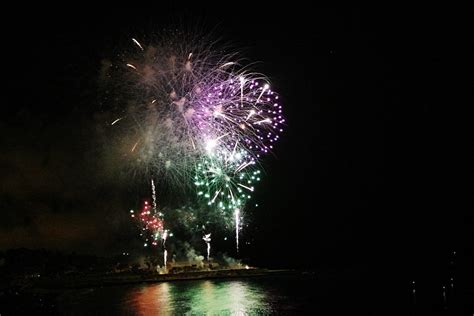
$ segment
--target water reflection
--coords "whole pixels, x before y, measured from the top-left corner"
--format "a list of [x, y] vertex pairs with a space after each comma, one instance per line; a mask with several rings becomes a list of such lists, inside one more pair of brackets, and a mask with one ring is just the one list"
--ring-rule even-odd
[[166, 315], [179, 314], [202, 315], [234, 315], [257, 314], [267, 314], [271, 312], [270, 306], [266, 299], [266, 295], [263, 289], [257, 284], [246, 281], [217, 281], [205, 280], [198, 283], [181, 282], [173, 283], [164, 283], [148, 285], [134, 289], [128, 293], [126, 298], [127, 312], [138, 315]]
[[161, 283], [151, 286], [146, 286], [139, 288], [134, 289], [127, 297], [125, 301], [126, 309], [134, 314], [141, 315], [145, 315], [150, 312], [159, 313], [163, 315], [168, 315], [172, 310], [170, 307], [170, 283]]

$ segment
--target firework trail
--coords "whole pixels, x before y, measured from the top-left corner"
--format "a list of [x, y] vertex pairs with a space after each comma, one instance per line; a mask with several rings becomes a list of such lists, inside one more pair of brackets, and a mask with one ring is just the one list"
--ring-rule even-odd
[[210, 258], [210, 254], [211, 246], [210, 244], [211, 240], [211, 233], [207, 234], [206, 233], [202, 239], [206, 242], [207, 248], [207, 260], [208, 262]]
[[155, 186], [154, 181], [155, 180], [151, 179], [152, 196], [153, 207], [153, 211], [156, 216], [157, 212], [157, 207], [156, 194], [156, 190]]
[[167, 255], [166, 242], [168, 235], [168, 230], [165, 229], [163, 232], [162, 237], [162, 241], [164, 257], [164, 266], [166, 270], [167, 262]]
[[240, 221], [240, 211], [237, 207], [234, 211], [235, 219], [235, 225], [236, 243], [236, 247], [237, 253], [239, 250], [239, 239]]
[[[167, 255], [166, 242], [168, 235], [168, 230], [164, 229], [164, 225], [163, 224], [160, 233], [162, 241], [163, 250], [164, 266], [166, 270], [167, 259]], [[160, 213], [157, 212], [156, 191], [155, 186], [153, 178], [151, 181], [152, 193], [153, 205], [153, 209], [155, 216], [156, 216], [162, 220], [163, 215], [160, 211]], [[155, 237], [158, 238], [158, 236]]]
[[167, 253], [168, 255], [167, 249], [164, 249], [164, 253], [163, 257], [164, 263], [164, 268], [166, 272], [167, 269]]

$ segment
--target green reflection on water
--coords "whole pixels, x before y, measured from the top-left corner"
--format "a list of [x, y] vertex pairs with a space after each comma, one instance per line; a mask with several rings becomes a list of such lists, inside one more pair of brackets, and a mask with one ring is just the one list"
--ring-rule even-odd
[[127, 301], [128, 307], [127, 309], [138, 315], [173, 315], [177, 314], [196, 315], [226, 315], [269, 314], [271, 309], [263, 290], [257, 285], [247, 281], [213, 281], [207, 280], [205, 281], [167, 283], [163, 283], [141, 287], [130, 293]]

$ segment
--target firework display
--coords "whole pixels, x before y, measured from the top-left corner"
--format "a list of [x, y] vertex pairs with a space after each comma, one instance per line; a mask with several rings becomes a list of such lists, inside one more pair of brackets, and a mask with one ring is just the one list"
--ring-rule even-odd
[[131, 216], [132, 218], [136, 218], [139, 224], [141, 231], [140, 235], [143, 236], [145, 241], [144, 246], [154, 245], [154, 246], [158, 245], [160, 240], [164, 237], [166, 232], [162, 218], [162, 213], [155, 213], [150, 206], [148, 201], [144, 201], [143, 206], [140, 212], [136, 215], [134, 210], [130, 210]]
[[[238, 251], [242, 216], [245, 206], [261, 177], [260, 162], [264, 155], [271, 152], [281, 133], [285, 122], [279, 98], [263, 75], [253, 73], [242, 67], [234, 54], [226, 54], [203, 41], [168, 36], [155, 45], [144, 45], [136, 39], [132, 39], [134, 50], [129, 56], [125, 56], [120, 69], [125, 90], [132, 91], [128, 106], [109, 123], [115, 126], [122, 126], [121, 143], [126, 149], [131, 168], [151, 180], [153, 201], [151, 206], [146, 202], [141, 212], [132, 216], [138, 216], [142, 224], [142, 234], [145, 238], [145, 244], [157, 245], [161, 238], [166, 263], [167, 252], [165, 244], [168, 233], [163, 224], [165, 215], [157, 211], [156, 191], [155, 182], [161, 187], [184, 189], [199, 202], [206, 203], [211, 212], [216, 212], [235, 229], [236, 246]], [[208, 248], [208, 260], [210, 248], [210, 234], [205, 234], [204, 240]]]

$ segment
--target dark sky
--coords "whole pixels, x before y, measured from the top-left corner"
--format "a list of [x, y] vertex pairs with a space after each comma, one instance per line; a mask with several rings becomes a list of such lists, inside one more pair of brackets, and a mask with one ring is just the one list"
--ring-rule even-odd
[[286, 264], [306, 265], [312, 256], [322, 263], [361, 263], [370, 259], [422, 262], [444, 256], [451, 250], [467, 248], [473, 221], [460, 184], [467, 171], [460, 168], [462, 139], [452, 104], [452, 51], [456, 47], [448, 27], [448, 17], [426, 11], [411, 12], [392, 10], [347, 10], [322, 8], [275, 6], [182, 7], [172, 6], [130, 7], [100, 11], [96, 8], [59, 8], [57, 12], [35, 13], [16, 10], [10, 12], [17, 24], [4, 26], [2, 70], [6, 94], [3, 98], [0, 123], [0, 207], [2, 214], [0, 225], [0, 249], [22, 246], [100, 252], [127, 239], [127, 211], [136, 200], [116, 179], [98, 149], [102, 102], [98, 87], [102, 60], [116, 57], [132, 37], [143, 38], [172, 25], [203, 28], [238, 47], [249, 60], [258, 61], [257, 69], [270, 77], [273, 88], [282, 95], [288, 125], [274, 156], [265, 161], [266, 175], [256, 196], [260, 207], [252, 219], [253, 246], [246, 251], [248, 256], [261, 258], [262, 262], [280, 260]]

